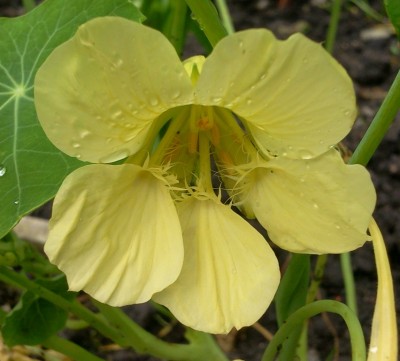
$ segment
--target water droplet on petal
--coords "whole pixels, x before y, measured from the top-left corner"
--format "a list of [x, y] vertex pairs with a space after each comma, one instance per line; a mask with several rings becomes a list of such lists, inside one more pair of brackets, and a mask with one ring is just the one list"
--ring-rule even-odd
[[154, 97], [155, 98], [151, 98], [150, 101], [150, 105], [153, 106], [157, 106], [159, 103], [158, 99]]
[[5, 167], [0, 165], [0, 177], [4, 176], [6, 173], [6, 168]]
[[339, 230], [340, 228], [341, 230], [341, 226], [337, 224], [335, 224], [335, 228]]
[[299, 154], [302, 159], [310, 159], [314, 156], [313, 155], [309, 150], [305, 149], [301, 150], [299, 150]]
[[216, 97], [212, 98], [212, 101], [216, 103], [220, 103], [222, 100], [222, 98], [220, 97]]
[[314, 202], [313, 204], [313, 208], [315, 209], [319, 209], [319, 205], [318, 204]]
[[181, 96], [181, 92], [178, 90], [176, 91], [172, 94], [172, 99], [176, 99], [180, 97]]
[[80, 138], [83, 139], [90, 135], [91, 132], [89, 130], [83, 129], [85, 130], [81, 130], [79, 133]]
[[247, 105], [251, 105], [252, 103], [252, 99], [247, 99], [246, 102]]
[[129, 155], [129, 151], [127, 150], [119, 150], [117, 151], [102, 157], [99, 159], [100, 163], [111, 163], [122, 159], [127, 157]]
[[73, 148], [80, 148], [81, 146], [79, 143], [75, 142], [73, 142], [72, 145]]

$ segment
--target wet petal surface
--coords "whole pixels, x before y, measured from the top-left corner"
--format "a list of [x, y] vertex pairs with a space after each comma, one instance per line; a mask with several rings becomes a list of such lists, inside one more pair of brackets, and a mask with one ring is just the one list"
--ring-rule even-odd
[[45, 251], [51, 262], [57, 265], [66, 275], [70, 289], [76, 291], [83, 290], [101, 302], [119, 306], [148, 301], [152, 295], [174, 282], [181, 270], [183, 257], [183, 242], [177, 212], [164, 183], [149, 171], [135, 165], [89, 165], [76, 170], [67, 177], [56, 196], [50, 226], [49, 238], [45, 245]]

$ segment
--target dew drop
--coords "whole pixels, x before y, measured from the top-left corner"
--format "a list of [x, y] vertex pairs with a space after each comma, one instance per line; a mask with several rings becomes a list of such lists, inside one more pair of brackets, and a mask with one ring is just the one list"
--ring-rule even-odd
[[89, 130], [83, 129], [85, 130], [81, 130], [79, 133], [80, 138], [83, 139], [90, 135], [91, 132]]
[[346, 110], [342, 113], [346, 116], [349, 116], [351, 112], [349, 111], [351, 110]]
[[152, 106], [156, 106], [160, 103], [159, 102], [157, 98], [151, 98], [150, 101], [150, 105]]
[[214, 101], [212, 102], [219, 103], [223, 100], [222, 99], [221, 97], [214, 97], [212, 100]]
[[313, 204], [313, 208], [315, 209], [319, 209], [319, 205], [318, 204], [314, 202]]
[[128, 150], [119, 150], [117, 151], [112, 153], [100, 158], [100, 160], [99, 158], [100, 163], [111, 163], [122, 159], [127, 157], [129, 154]]
[[115, 120], [121, 117], [122, 116], [122, 112], [123, 111], [119, 110], [115, 112], [114, 112], [111, 117], [111, 118]]
[[304, 149], [299, 151], [300, 157], [303, 159], [310, 159], [314, 156], [313, 155], [309, 150]]
[[17, 200], [13, 202], [15, 203], [13, 204], [18, 205], [19, 203], [19, 201]]
[[251, 99], [247, 99], [246, 102], [247, 105], [251, 105], [253, 101]]
[[341, 226], [337, 224], [335, 224], [335, 228], [339, 230], [340, 228], [341, 230]]
[[176, 99], [180, 97], [181, 96], [181, 92], [178, 90], [176, 91], [172, 94], [172, 99]]
[[74, 142], [72, 143], [72, 147], [76, 149], [81, 147], [80, 143]]
[[6, 168], [4, 166], [0, 166], [0, 177], [4, 176], [6, 173]]

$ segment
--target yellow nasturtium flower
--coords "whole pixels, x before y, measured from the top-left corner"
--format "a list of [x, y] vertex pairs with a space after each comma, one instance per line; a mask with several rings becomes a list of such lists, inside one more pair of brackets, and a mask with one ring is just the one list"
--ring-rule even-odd
[[[370, 237], [366, 233], [375, 201], [375, 194], [369, 175], [363, 167], [346, 165], [333, 147], [349, 132], [355, 117], [355, 101], [351, 81], [340, 65], [318, 45], [298, 33], [281, 42], [265, 29], [242, 31], [222, 39], [208, 57], [194, 57], [182, 63], [171, 45], [160, 32], [116, 16], [93, 19], [81, 26], [73, 37], [54, 50], [38, 71], [35, 81], [35, 103], [40, 122], [49, 139], [66, 154], [93, 163], [71, 173], [64, 181], [55, 199], [49, 237], [45, 250], [51, 261], [64, 271], [71, 290], [84, 290], [99, 301], [117, 306], [142, 302], [152, 299], [168, 307], [181, 322], [195, 329], [220, 334], [254, 323], [268, 307], [278, 286], [280, 274], [276, 257], [265, 239], [230, 207], [233, 203], [249, 218], [256, 217], [266, 229], [272, 241], [288, 251], [312, 253], [342, 252], [357, 248]], [[215, 162], [221, 183], [217, 193], [213, 187], [210, 154]], [[226, 188], [231, 203], [221, 202], [221, 188]], [[104, 164], [126, 159], [122, 164]]]

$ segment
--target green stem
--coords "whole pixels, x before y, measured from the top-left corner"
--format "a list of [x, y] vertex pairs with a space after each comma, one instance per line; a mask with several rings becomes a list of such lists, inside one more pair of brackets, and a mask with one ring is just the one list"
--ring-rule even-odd
[[325, 46], [326, 50], [330, 53], [334, 52], [333, 51], [334, 46], [337, 32], [338, 24], [340, 19], [342, 0], [334, 0], [332, 4], [331, 14], [330, 19], [329, 25], [326, 37], [326, 41]]
[[67, 356], [73, 360], [98, 361], [104, 361], [104, 359], [98, 357], [89, 352], [83, 348], [74, 343], [70, 341], [57, 336], [53, 335], [43, 342], [42, 344], [46, 347], [61, 353]]
[[350, 309], [352, 309], [356, 314], [358, 313], [357, 300], [355, 283], [354, 276], [352, 269], [351, 257], [350, 253], [344, 253], [340, 255], [341, 266], [344, 282], [346, 298], [346, 303]]
[[222, 22], [228, 34], [231, 34], [235, 32], [235, 31], [232, 19], [230, 15], [228, 7], [225, 0], [216, 0], [216, 5], [218, 9]]
[[308, 291], [306, 303], [310, 303], [314, 301], [315, 300], [318, 289], [323, 277], [325, 268], [327, 262], [328, 256], [328, 254], [318, 255], [311, 283]]
[[362, 329], [359, 320], [352, 310], [351, 310], [345, 305], [339, 302], [330, 300], [325, 300], [321, 301], [317, 301], [302, 307], [290, 315], [285, 324], [281, 326], [268, 346], [262, 358], [262, 361], [273, 361], [280, 347], [294, 328], [302, 323], [306, 320], [322, 312], [330, 312], [338, 314], [344, 319], [349, 331], [352, 348], [352, 361], [366, 361], [366, 353], [365, 342]]
[[[51, 302], [63, 309], [76, 315], [84, 320], [91, 326], [120, 345], [133, 347], [136, 351], [150, 354], [160, 358], [178, 361], [202, 361], [206, 359], [212, 361], [227, 361], [226, 357], [211, 338], [207, 335], [191, 337], [198, 341], [193, 344], [186, 345], [172, 344], [162, 341], [143, 329], [131, 320], [122, 310], [93, 301], [98, 307], [102, 314], [96, 314], [86, 308], [76, 301], [69, 301], [6, 267], [0, 267], [0, 280], [23, 289], [26, 289]], [[79, 360], [86, 360], [86, 358], [76, 358]]]
[[83, 306], [75, 300], [74, 301], [70, 301], [43, 287], [14, 271], [5, 267], [0, 267], [0, 280], [9, 284], [15, 285], [19, 288], [26, 289], [58, 306], [60, 308], [73, 313], [77, 316], [86, 321], [86, 322], [105, 336], [110, 338], [120, 345], [126, 345], [127, 342], [124, 336], [118, 331], [114, 329], [100, 317]]
[[185, 30], [186, 20], [187, 6], [184, 0], [170, 0], [170, 12], [165, 26], [163, 32], [175, 48], [178, 54], [181, 56], [185, 40]]
[[200, 27], [204, 32], [213, 47], [224, 37], [228, 34], [227, 31], [223, 25], [214, 6], [210, 0], [185, 0], [192, 12], [200, 26]]
[[[378, 147], [393, 121], [400, 108], [400, 71], [399, 71], [386, 96], [382, 104], [367, 131], [349, 161], [350, 164], [360, 164], [366, 166]], [[351, 269], [352, 268], [350, 254], [346, 253], [341, 254], [341, 263], [345, 286], [347, 303], [353, 310], [357, 310], [356, 303], [356, 294], [354, 276]]]
[[372, 157], [382, 140], [393, 121], [400, 108], [400, 71], [399, 71], [386, 96], [382, 104], [363, 138], [354, 152], [349, 162], [351, 164], [357, 164], [366, 165]]
[[202, 361], [206, 360], [215, 361], [227, 361], [226, 357], [213, 340], [210, 335], [194, 331], [190, 331], [190, 344], [172, 344], [162, 341], [133, 322], [122, 310], [95, 301], [95, 304], [110, 323], [123, 332], [127, 337], [132, 347], [139, 352], [150, 354], [156, 357], [173, 361]]

